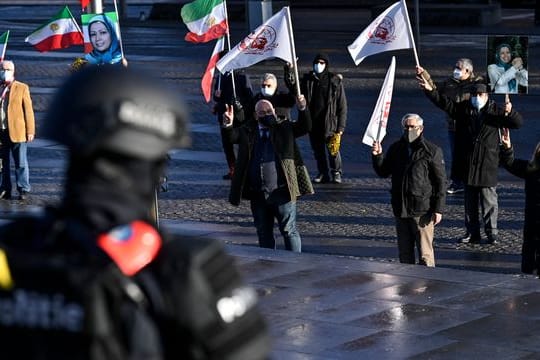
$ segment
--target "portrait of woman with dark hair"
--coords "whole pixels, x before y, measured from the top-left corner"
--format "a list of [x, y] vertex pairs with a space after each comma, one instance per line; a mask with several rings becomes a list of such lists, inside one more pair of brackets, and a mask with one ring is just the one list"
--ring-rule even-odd
[[85, 55], [85, 58], [89, 63], [98, 65], [107, 64], [114, 64], [122, 62], [122, 53], [114, 22], [104, 14], [98, 14], [93, 16], [88, 23], [88, 34], [92, 47], [92, 51]]
[[[510, 41], [499, 43], [491, 52], [488, 45], [488, 53], [495, 62], [489, 65], [487, 69], [490, 82], [491, 91], [495, 93], [512, 94], [523, 93], [527, 93], [528, 81], [528, 72], [526, 68], [526, 59], [523, 53], [525, 49], [517, 37], [506, 39], [502, 41], [514, 40], [513, 47]], [[488, 55], [488, 60], [491, 57]]]

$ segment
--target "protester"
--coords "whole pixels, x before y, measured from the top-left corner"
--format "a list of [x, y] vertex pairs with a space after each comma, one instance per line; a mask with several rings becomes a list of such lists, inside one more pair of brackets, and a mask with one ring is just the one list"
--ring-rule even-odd
[[341, 74], [330, 72], [329, 56], [321, 52], [314, 57], [312, 70], [302, 76], [300, 85], [301, 91], [306, 97], [312, 118], [313, 124], [310, 134], [310, 143], [317, 163], [318, 175], [312, 180], [316, 183], [342, 183], [342, 161], [339, 149], [342, 135], [345, 130], [347, 117], [347, 102]]
[[[225, 129], [221, 126], [223, 123], [223, 114], [226, 110], [226, 104], [234, 104], [237, 114], [244, 108], [249, 108], [253, 97], [252, 88], [249, 76], [243, 71], [235, 71], [224, 74], [218, 73], [215, 83], [214, 95], [213, 98], [215, 102], [214, 112], [217, 116], [218, 123], [221, 129], [221, 136], [222, 144], [228, 167], [228, 173], [223, 176], [224, 179], [232, 180], [236, 158], [234, 147], [233, 143], [229, 143], [225, 134]], [[233, 126], [240, 126], [243, 121], [237, 121]], [[222, 51], [218, 56], [223, 57], [227, 51]], [[234, 88], [233, 85], [233, 75], [234, 77]]]
[[[489, 77], [492, 92], [507, 94], [511, 93], [515, 94], [518, 93], [518, 84], [524, 87], [528, 87], [528, 72], [524, 65], [523, 59], [519, 56], [512, 56], [512, 50], [510, 45], [502, 43], [497, 47], [495, 55], [495, 63], [489, 65], [487, 70]], [[528, 91], [521, 91], [526, 93]]]
[[31, 189], [29, 178], [29, 169], [27, 155], [27, 144], [33, 141], [35, 136], [35, 122], [32, 102], [28, 85], [19, 81], [15, 80], [15, 64], [11, 61], [5, 60], [0, 63], [1, 67], [0, 74], [0, 92], [1, 96], [0, 101], [0, 121], [1, 125], [0, 136], [0, 150], [3, 170], [2, 171], [2, 181], [0, 187], [0, 198], [7, 200], [12, 199], [12, 189], [10, 159], [10, 154], [13, 158], [15, 171], [15, 180], [19, 200], [26, 200]]
[[406, 114], [401, 121], [404, 131], [402, 138], [391, 145], [385, 157], [380, 142], [375, 141], [372, 150], [372, 159], [375, 172], [382, 177], [391, 177], [392, 182], [391, 199], [392, 207], [396, 222], [399, 257], [401, 263], [415, 264], [415, 244], [418, 252], [419, 263], [431, 267], [435, 267], [435, 259], [433, 247], [434, 228], [442, 219], [443, 208], [445, 203], [445, 168], [442, 150], [434, 144], [426, 140], [423, 135], [424, 126], [422, 118], [416, 114]]
[[313, 192], [308, 173], [304, 165], [295, 139], [308, 133], [311, 128], [311, 121], [304, 97], [299, 94], [297, 101], [299, 120], [294, 122], [279, 117], [276, 109], [269, 100], [261, 99], [255, 105], [255, 121], [251, 121], [238, 128], [232, 125], [236, 119], [232, 105], [227, 105], [227, 111], [223, 114], [230, 141], [239, 144], [238, 156], [229, 196], [230, 203], [236, 206], [240, 204], [241, 198], [249, 200], [260, 247], [276, 249], [276, 242], [274, 236], [274, 218], [278, 223], [279, 229], [284, 239], [285, 249], [301, 253], [301, 237], [296, 225], [296, 201], [298, 197]]
[[[467, 58], [461, 58], [456, 61], [452, 76], [440, 83], [435, 84], [439, 92], [456, 101], [457, 102], [469, 100], [472, 87], [476, 84], [485, 82], [481, 76], [475, 75], [472, 61]], [[464, 130], [462, 127], [457, 128], [457, 121], [447, 115], [448, 129], [448, 135], [451, 153], [450, 176], [451, 182], [447, 189], [447, 194], [454, 194], [464, 192], [463, 177], [463, 165], [465, 161], [465, 155], [461, 146], [455, 146], [456, 143], [460, 145]]]
[[91, 45], [92, 43], [92, 51], [85, 56], [85, 59], [91, 64], [97, 65], [123, 63], [126, 65], [123, 60], [120, 44], [115, 27], [115, 24], [104, 14], [98, 14], [91, 18], [88, 24], [88, 29]]
[[188, 145], [186, 111], [173, 91], [156, 79], [116, 66], [88, 66], [70, 77], [57, 94], [44, 121], [44, 136], [65, 146], [69, 152], [65, 191], [59, 207], [46, 209], [44, 214], [29, 214], [0, 227], [0, 305], [13, 309], [0, 317], [0, 336], [2, 340], [2, 357], [8, 359], [81, 359], [100, 360], [123, 359], [268, 359], [269, 340], [265, 324], [256, 307], [256, 291], [242, 282], [233, 259], [225, 253], [220, 242], [202, 238], [191, 238], [158, 230], [149, 213], [168, 150]]
[[509, 129], [503, 129], [502, 140], [503, 148], [501, 154], [501, 162], [508, 171], [516, 176], [525, 179], [525, 215], [523, 233], [522, 255], [521, 270], [523, 273], [540, 275], [540, 141], [536, 146], [530, 160], [515, 159], [514, 154], [514, 149], [511, 142]]
[[[250, 108], [244, 111], [246, 117], [249, 117], [255, 114], [255, 104], [259, 101], [264, 99], [271, 102], [275, 110], [276, 115], [280, 121], [287, 120], [291, 120], [291, 109], [296, 103], [294, 84], [288, 81], [290, 74], [289, 66], [285, 64], [284, 69], [285, 83], [289, 91], [285, 92], [278, 91], [278, 86], [277, 77], [272, 73], [265, 73], [262, 78], [260, 91], [253, 98]], [[238, 118], [239, 114], [235, 114], [235, 118]]]
[[458, 102], [442, 94], [427, 81], [430, 77], [422, 67], [417, 67], [417, 78], [427, 97], [437, 106], [443, 110], [451, 117], [456, 119], [457, 127], [464, 129], [463, 136], [460, 140], [460, 145], [463, 149], [464, 156], [463, 169], [463, 177], [465, 181], [465, 190], [464, 194], [466, 235], [460, 242], [465, 243], [480, 243], [479, 203], [480, 203], [485, 233], [489, 244], [497, 243], [498, 239], [497, 219], [498, 215], [498, 204], [496, 188], [498, 179], [500, 129], [505, 127], [515, 129], [522, 125], [522, 116], [512, 108], [512, 104], [509, 100], [503, 108], [496, 105], [494, 101], [490, 101], [486, 85], [477, 83], [472, 91], [470, 100]]

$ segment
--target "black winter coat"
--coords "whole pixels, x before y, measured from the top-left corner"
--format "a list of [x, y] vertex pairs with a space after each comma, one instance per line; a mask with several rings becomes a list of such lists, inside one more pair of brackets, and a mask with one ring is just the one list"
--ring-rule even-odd
[[436, 90], [425, 92], [428, 98], [436, 105], [457, 121], [456, 126], [463, 128], [463, 132], [455, 146], [462, 148], [464, 157], [455, 168], [457, 177], [464, 180], [466, 185], [484, 187], [496, 187], [498, 180], [500, 129], [505, 128], [516, 129], [522, 126], [522, 116], [513, 109], [509, 114], [505, 114], [504, 108], [499, 108], [493, 101], [489, 101], [480, 111], [473, 107], [470, 101], [457, 102], [440, 93]]
[[[297, 166], [303, 165], [303, 161], [295, 139], [306, 134], [311, 130], [311, 119], [308, 108], [304, 111], [298, 111], [299, 117], [298, 121], [294, 122], [286, 120], [281, 122], [270, 129], [270, 137], [278, 160], [283, 170], [286, 179], [289, 195], [292, 201], [296, 201], [296, 198], [303, 195], [300, 191], [298, 184]], [[235, 169], [230, 188], [229, 200], [232, 205], [240, 205], [241, 198], [250, 199], [252, 194], [249, 186], [248, 177], [250, 162], [252, 159], [253, 148], [258, 138], [258, 133], [259, 130], [257, 121], [251, 121], [238, 128], [232, 127], [227, 128], [225, 133], [229, 141], [233, 143], [239, 144], [238, 153]], [[309, 178], [303, 180], [309, 182]]]
[[409, 156], [409, 143], [403, 138], [391, 145], [385, 157], [383, 154], [372, 156], [374, 170], [381, 177], [391, 176], [392, 183], [391, 194], [391, 199], [394, 216], [402, 218], [421, 216], [428, 213], [442, 213], [445, 202], [446, 178], [443, 154], [441, 148], [426, 140], [422, 136], [410, 144], [412, 156]]
[[[501, 164], [512, 174], [525, 180], [525, 215], [523, 237], [524, 241], [523, 248], [522, 270], [526, 272], [532, 272], [533, 268], [537, 268], [536, 264], [540, 263], [540, 260], [534, 260], [535, 252], [540, 256], [540, 245], [538, 242], [540, 238], [540, 169], [530, 166], [528, 160], [514, 159], [514, 148], [501, 150]], [[524, 254], [531, 245], [534, 249], [531, 254]]]
[[[318, 130], [314, 128], [313, 131], [324, 131], [325, 138], [335, 133], [344, 131], [346, 127], [347, 117], [347, 102], [343, 82], [341, 76], [328, 72], [324, 79], [330, 83], [325, 86], [328, 90], [325, 104], [316, 104], [316, 106], [325, 106], [324, 118], [320, 119], [313, 119], [314, 124], [319, 124], [324, 123], [324, 129]], [[313, 71], [303, 75], [300, 84], [301, 91], [305, 98], [311, 110], [313, 105], [313, 87], [318, 85], [319, 80]]]

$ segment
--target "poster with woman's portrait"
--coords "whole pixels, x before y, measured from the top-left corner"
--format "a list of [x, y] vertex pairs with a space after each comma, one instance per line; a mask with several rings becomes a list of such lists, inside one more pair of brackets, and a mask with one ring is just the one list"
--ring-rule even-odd
[[115, 64], [121, 62], [122, 58], [122, 53], [120, 43], [120, 31], [115, 11], [101, 14], [84, 14], [81, 16], [82, 20], [83, 34], [84, 38], [85, 58], [89, 63], [98, 65], [107, 64]]
[[487, 41], [487, 70], [489, 85], [492, 92], [500, 94], [526, 94], [528, 91], [528, 37], [524, 36], [488, 36]]

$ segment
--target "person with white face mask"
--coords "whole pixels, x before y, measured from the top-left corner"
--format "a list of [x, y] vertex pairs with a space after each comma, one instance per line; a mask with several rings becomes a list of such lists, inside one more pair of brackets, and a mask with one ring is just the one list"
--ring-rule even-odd
[[[253, 120], [256, 120], [255, 111], [255, 104], [261, 100], [266, 100], [270, 102], [275, 109], [275, 113], [277, 121], [282, 122], [282, 121], [291, 120], [291, 109], [296, 103], [296, 96], [295, 98], [293, 87], [290, 82], [286, 81], [285, 82], [289, 92], [284, 92], [278, 91], [278, 84], [277, 77], [272, 73], [265, 73], [261, 79], [260, 90], [253, 98], [251, 102], [250, 107], [245, 113], [248, 116], [253, 116]], [[286, 64], [285, 77], [287, 77], [289, 73], [288, 67]]]
[[[436, 82], [436, 86], [439, 92], [456, 101], [460, 101], [469, 100], [471, 89], [475, 84], [484, 83], [483, 77], [475, 75], [472, 60], [467, 58], [461, 58], [456, 61], [453, 70], [452, 75], [445, 80], [440, 82]], [[466, 161], [461, 147], [456, 147], [455, 144], [460, 142], [464, 130], [457, 127], [457, 120], [447, 115], [446, 118], [448, 125], [448, 137], [451, 154], [447, 162], [450, 169], [450, 183], [447, 189], [447, 194], [454, 194], [463, 193], [464, 189], [464, 183], [463, 168], [461, 165]]]
[[325, 183], [332, 182], [338, 184], [342, 182], [343, 169], [341, 156], [339, 150], [342, 135], [345, 131], [347, 118], [347, 102], [341, 74], [335, 74], [329, 70], [329, 56], [324, 53], [319, 53], [313, 58], [312, 70], [302, 76], [300, 85], [301, 91], [306, 97], [313, 120], [313, 127], [310, 133], [310, 141], [317, 164], [318, 175], [312, 181], [316, 183]]
[[494, 244], [498, 242], [498, 230], [497, 226], [498, 210], [498, 204], [496, 188], [498, 177], [500, 132], [502, 128], [516, 129], [522, 126], [523, 120], [521, 115], [513, 109], [509, 100], [501, 107], [494, 102], [489, 100], [486, 84], [477, 84], [472, 88], [470, 100], [462, 101], [456, 101], [443, 94], [428, 81], [423, 68], [418, 66], [416, 70], [418, 81], [426, 96], [438, 107], [457, 120], [457, 127], [464, 130], [459, 144], [465, 155], [463, 165], [465, 184], [464, 200], [465, 206], [465, 220], [466, 234], [460, 241], [464, 243], [481, 243], [479, 212], [480, 207], [484, 230], [488, 244]]
[[525, 215], [523, 231], [523, 240], [521, 270], [523, 273], [540, 275], [540, 141], [536, 146], [530, 159], [516, 159], [514, 156], [514, 150], [510, 138], [510, 133], [508, 129], [503, 129], [501, 140], [503, 147], [501, 158], [502, 165], [512, 174], [525, 180]]
[[29, 172], [27, 156], [27, 143], [34, 140], [35, 132], [35, 122], [32, 102], [28, 85], [15, 80], [15, 64], [11, 61], [6, 60], [0, 63], [0, 141], [1, 147], [0, 152], [2, 164], [2, 179], [0, 187], [0, 199], [9, 200], [12, 198], [12, 189], [10, 161], [12, 156], [14, 161], [16, 185], [18, 192], [18, 200], [25, 200], [31, 189], [29, 181]]
[[391, 177], [392, 182], [391, 199], [393, 213], [395, 217], [398, 242], [399, 259], [401, 263], [415, 264], [415, 244], [419, 255], [419, 263], [431, 267], [435, 266], [435, 259], [433, 247], [434, 227], [441, 221], [443, 209], [445, 203], [446, 177], [443, 153], [440, 147], [428, 141], [423, 137], [424, 121], [418, 114], [406, 114], [401, 121], [404, 133], [401, 139], [391, 145], [384, 156], [380, 142], [374, 142], [372, 150], [372, 161], [375, 172], [382, 177]]

